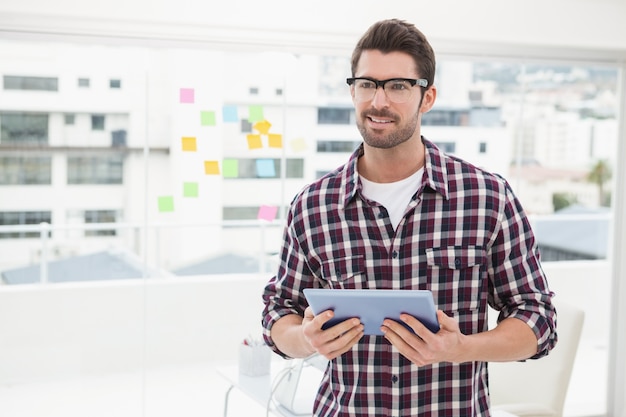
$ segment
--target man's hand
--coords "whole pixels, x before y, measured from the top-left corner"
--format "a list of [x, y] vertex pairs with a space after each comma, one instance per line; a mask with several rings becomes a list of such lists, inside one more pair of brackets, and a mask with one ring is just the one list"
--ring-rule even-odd
[[364, 326], [360, 322], [359, 318], [354, 318], [348, 319], [325, 330], [321, 328], [326, 322], [334, 317], [334, 313], [330, 310], [324, 311], [315, 317], [310, 307], [305, 310], [304, 318], [302, 322], [302, 331], [305, 339], [315, 350], [326, 358], [330, 360], [337, 357], [351, 349], [353, 345], [357, 343], [363, 335]]
[[439, 332], [433, 333], [414, 317], [404, 313], [399, 318], [416, 333], [411, 332], [401, 324], [393, 320], [386, 319], [381, 328], [387, 340], [397, 348], [399, 352], [415, 364], [420, 366], [443, 362], [452, 362], [457, 363], [464, 362], [463, 355], [464, 351], [463, 346], [466, 336], [461, 333], [457, 322], [439, 309], [437, 313], [440, 328]]

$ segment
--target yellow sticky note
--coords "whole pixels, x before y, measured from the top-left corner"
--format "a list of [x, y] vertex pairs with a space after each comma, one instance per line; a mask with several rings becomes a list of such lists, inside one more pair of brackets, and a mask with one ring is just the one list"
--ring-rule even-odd
[[269, 147], [274, 148], [282, 148], [282, 135], [280, 134], [269, 134], [268, 137], [268, 141]]
[[247, 135], [248, 147], [250, 149], [257, 149], [262, 148], [262, 144], [261, 135], [255, 134], [249, 134]]
[[255, 129], [261, 134], [268, 134], [269, 131], [271, 127], [271, 122], [270, 124], [267, 120], [263, 120], [254, 124], [254, 129]]
[[218, 175], [220, 174], [218, 161], [205, 161], [204, 164], [205, 170], [205, 174], [208, 175]]
[[185, 151], [195, 151], [197, 150], [196, 137], [182, 137], [182, 150]]
[[295, 138], [297, 139], [293, 139], [290, 143], [292, 150], [296, 151], [297, 152], [306, 150], [307, 146], [306, 142], [304, 138]]

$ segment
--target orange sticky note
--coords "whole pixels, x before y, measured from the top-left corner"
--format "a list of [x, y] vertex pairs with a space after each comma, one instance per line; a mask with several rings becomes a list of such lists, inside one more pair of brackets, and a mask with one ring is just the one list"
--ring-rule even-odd
[[280, 134], [269, 134], [268, 137], [268, 141], [269, 147], [274, 148], [282, 148], [282, 135]]
[[182, 137], [182, 150], [185, 151], [196, 151], [197, 149], [196, 138], [194, 137]]
[[257, 149], [262, 148], [262, 143], [261, 136], [256, 134], [249, 134], [247, 135], [248, 147], [250, 149]]
[[218, 161], [205, 161], [204, 164], [205, 170], [205, 174], [208, 175], [218, 175], [220, 174]]

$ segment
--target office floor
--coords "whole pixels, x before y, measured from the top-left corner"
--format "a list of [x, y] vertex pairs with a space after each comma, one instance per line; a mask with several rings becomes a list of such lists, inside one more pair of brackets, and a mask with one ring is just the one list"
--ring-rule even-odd
[[[182, 366], [140, 373], [119, 374], [11, 385], [0, 385], [0, 417], [169, 417], [173, 416], [196, 417], [217, 417], [223, 415], [224, 397], [229, 385], [215, 372], [215, 362], [190, 366]], [[607, 349], [603, 346], [582, 344], [579, 349], [579, 356], [573, 373], [565, 409], [565, 417], [601, 417], [605, 411]], [[265, 409], [236, 390], [232, 390], [230, 397], [228, 417], [265, 416]]]

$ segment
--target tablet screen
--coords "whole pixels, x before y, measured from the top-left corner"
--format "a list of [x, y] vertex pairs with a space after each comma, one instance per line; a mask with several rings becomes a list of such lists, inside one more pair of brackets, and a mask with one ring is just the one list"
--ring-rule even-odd
[[[399, 318], [401, 313], [406, 313], [415, 317], [430, 330], [435, 333], [439, 330], [439, 326], [432, 294], [429, 290], [393, 290], [371, 289], [356, 290], [346, 289], [304, 289], [304, 294], [315, 315], [327, 310], [334, 310], [335, 316], [322, 327], [325, 329], [349, 318], [358, 317], [364, 325], [364, 334], [369, 335], [382, 335], [380, 328], [385, 318], [392, 319], [404, 325]], [[412, 331], [406, 324], [405, 327]]]

